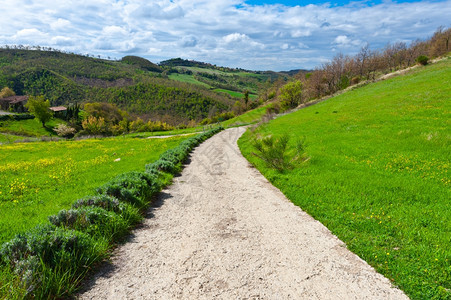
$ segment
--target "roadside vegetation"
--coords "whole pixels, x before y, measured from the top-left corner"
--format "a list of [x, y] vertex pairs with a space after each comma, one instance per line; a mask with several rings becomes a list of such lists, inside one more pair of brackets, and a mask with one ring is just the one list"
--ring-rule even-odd
[[[0, 298], [13, 299], [44, 299], [68, 297], [75, 292], [79, 284], [96, 263], [108, 257], [110, 249], [128, 233], [130, 229], [142, 219], [142, 215], [154, 196], [171, 181], [173, 175], [179, 172], [190, 150], [223, 128], [217, 127], [209, 131], [189, 138], [180, 137], [162, 140], [150, 140], [117, 138], [100, 140], [89, 140], [81, 142], [46, 143], [45, 150], [37, 148], [43, 143], [9, 145], [0, 161], [13, 161], [5, 165], [1, 165], [3, 178], [14, 177], [7, 190], [0, 190], [1, 202], [2, 241], [9, 240], [0, 247]], [[42, 158], [42, 151], [49, 154], [49, 158]], [[19, 233], [13, 239], [9, 238], [15, 233]]]
[[258, 108], [251, 110], [250, 110], [243, 114], [227, 120], [220, 123], [223, 125], [221, 126], [228, 127], [246, 125], [250, 124], [255, 123], [261, 120], [263, 116], [267, 113], [268, 109], [269, 106], [262, 106]]
[[[350, 91], [320, 103], [280, 117], [253, 130], [248, 130], [238, 142], [244, 156], [293, 202], [321, 222], [346, 243], [348, 247], [403, 290], [413, 299], [451, 299], [451, 222], [449, 161], [450, 153], [449, 127], [451, 58], [436, 64], [418, 68], [406, 75], [379, 82]], [[305, 159], [279, 171], [260, 158], [254, 141], [258, 136], [279, 138], [286, 135], [290, 139], [284, 153], [290, 158], [297, 154], [295, 139], [305, 139]]]

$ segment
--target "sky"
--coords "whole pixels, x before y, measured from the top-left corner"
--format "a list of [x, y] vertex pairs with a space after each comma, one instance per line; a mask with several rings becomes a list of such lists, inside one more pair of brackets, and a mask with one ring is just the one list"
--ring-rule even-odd
[[367, 42], [372, 49], [382, 49], [387, 43], [400, 42], [410, 43], [415, 40], [429, 38], [440, 26], [451, 27], [451, 0], [417, 1], [366, 0], [362, 1], [339, 0], [333, 1], [309, 0], [294, 1], [258, 0], [62, 0], [0, 0], [3, 15], [0, 19], [0, 45], [36, 45], [50, 47], [65, 51], [119, 59], [127, 55], [138, 55], [156, 63], [171, 58], [191, 59], [228, 67], [235, 67], [253, 70], [272, 70], [313, 69], [330, 60], [339, 53], [355, 55]]

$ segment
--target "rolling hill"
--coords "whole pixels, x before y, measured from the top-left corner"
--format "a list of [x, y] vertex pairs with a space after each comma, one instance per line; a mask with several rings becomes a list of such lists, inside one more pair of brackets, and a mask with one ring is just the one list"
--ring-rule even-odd
[[[271, 77], [254, 72], [223, 68], [219, 68], [209, 64], [196, 62], [195, 67], [172, 66], [164, 63], [159, 66], [141, 57], [127, 56], [119, 61], [115, 61], [55, 51], [16, 49], [0, 49], [0, 87], [8, 86], [14, 90], [16, 94], [43, 95], [55, 106], [72, 103], [101, 102], [115, 103], [121, 108], [146, 119], [160, 120], [174, 124], [186, 123], [191, 120], [199, 121], [215, 113], [229, 111], [234, 103], [242, 98], [242, 92], [249, 90], [256, 95], [271, 84]], [[228, 79], [223, 82], [214, 83], [219, 76]], [[197, 68], [203, 71], [190, 71], [189, 68]], [[277, 73], [273, 78], [285, 76]], [[186, 78], [174, 76], [185, 74]], [[186, 80], [191, 76], [192, 80]]]

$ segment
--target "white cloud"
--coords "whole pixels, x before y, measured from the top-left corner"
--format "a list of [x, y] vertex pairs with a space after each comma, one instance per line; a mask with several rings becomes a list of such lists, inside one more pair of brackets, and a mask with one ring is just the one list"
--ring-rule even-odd
[[262, 49], [264, 48], [264, 45], [253, 40], [248, 36], [245, 34], [237, 33], [233, 33], [223, 37], [222, 40], [224, 41], [225, 45], [234, 47], [235, 46], [245, 47], [247, 48], [252, 47], [256, 47]]
[[294, 38], [305, 37], [311, 36], [312, 34], [310, 30], [296, 30], [291, 32], [291, 36]]
[[301, 68], [312, 68], [334, 57], [334, 49], [345, 54], [355, 54], [364, 43], [368, 42], [372, 48], [383, 47], [389, 42], [400, 40], [407, 41], [430, 37], [439, 25], [450, 26], [451, 0], [441, 0], [433, 2], [423, 1], [408, 3], [385, 2], [370, 6], [360, 2], [340, 7], [333, 7], [329, 4], [288, 7], [281, 5], [246, 5], [243, 0], [79, 0], [15, 0], [2, 2], [2, 10], [9, 12], [0, 18], [0, 43], [50, 46], [81, 53], [118, 57], [131, 53], [145, 57], [155, 62], [174, 57], [200, 60], [224, 66], [277, 70]]
[[70, 37], [60, 36], [54, 36], [56, 37], [52, 37], [51, 40], [52, 43], [57, 46], [72, 46], [75, 44], [73, 40], [74, 39], [68, 38]]
[[223, 39], [227, 44], [241, 42], [246, 41], [251, 39], [247, 36], [248, 35], [237, 33], [233, 33], [223, 37]]
[[107, 36], [114, 37], [123, 37], [129, 34], [129, 32], [123, 28], [122, 27], [113, 25], [114, 26], [107, 26], [102, 29], [102, 34]]
[[345, 35], [340, 35], [336, 37], [334, 41], [337, 44], [343, 45], [347, 45], [351, 43], [351, 40]]
[[30, 39], [38, 37], [42, 37], [46, 36], [46, 34], [35, 28], [26, 28], [28, 29], [23, 29], [18, 31], [18, 32], [12, 37], [16, 39], [20, 39], [29, 38]]
[[51, 29], [56, 30], [58, 30], [65, 29], [71, 25], [71, 22], [65, 19], [59, 18], [58, 19], [50, 24]]

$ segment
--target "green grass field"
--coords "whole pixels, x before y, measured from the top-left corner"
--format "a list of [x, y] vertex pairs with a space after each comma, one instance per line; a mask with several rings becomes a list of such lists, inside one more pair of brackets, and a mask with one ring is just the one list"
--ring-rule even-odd
[[206, 88], [210, 88], [211, 87], [207, 84], [199, 81], [195, 79], [192, 75], [184, 74], [173, 73], [168, 76], [169, 78], [169, 79], [173, 80], [187, 83], [200, 85], [206, 87]]
[[451, 59], [436, 64], [419, 68], [409, 74], [359, 88], [315, 105], [276, 119], [256, 130], [258, 134], [279, 136], [286, 133], [291, 136], [289, 152], [294, 148], [295, 138], [306, 138], [306, 154], [310, 159], [283, 173], [270, 169], [252, 153], [253, 134], [248, 131], [239, 141], [241, 151], [269, 180], [297, 205], [321, 222], [346, 243], [348, 247], [403, 290], [413, 299], [451, 299], [451, 189], [449, 172], [451, 153], [451, 124], [450, 120], [451, 104]]
[[0, 143], [11, 143], [17, 141], [19, 141], [25, 139], [25, 137], [12, 134], [2, 133], [0, 133]]
[[57, 119], [53, 119], [46, 123], [46, 128], [44, 128], [38, 119], [31, 119], [27, 120], [22, 120], [18, 121], [12, 120], [4, 121], [0, 121], [0, 132], [15, 135], [32, 137], [51, 136], [58, 136], [53, 132], [52, 128], [56, 126], [56, 125], [60, 123], [64, 123], [64, 121]]
[[221, 123], [223, 127], [228, 127], [238, 125], [242, 125], [254, 123], [259, 121], [261, 118], [266, 112], [267, 106], [262, 106], [255, 109], [246, 112], [246, 113], [225, 121]]
[[[244, 97], [244, 93], [233, 91], [228, 90], [224, 89], [215, 89], [214, 91], [228, 94], [233, 97], [241, 99], [245, 98]], [[249, 98], [252, 100], [258, 98], [258, 96], [254, 94], [249, 94]]]
[[168, 149], [176, 146], [191, 136], [184, 136], [165, 139], [140, 139], [128, 137], [122, 137], [73, 141], [24, 143], [4, 145], [0, 145], [0, 244], [10, 239], [16, 234], [31, 228], [39, 223], [46, 222], [48, 216], [56, 213], [63, 208], [68, 208], [78, 199], [93, 194], [94, 189], [110, 180], [115, 176], [122, 173], [135, 170], [143, 171], [145, 165], [158, 159], [159, 155]]

